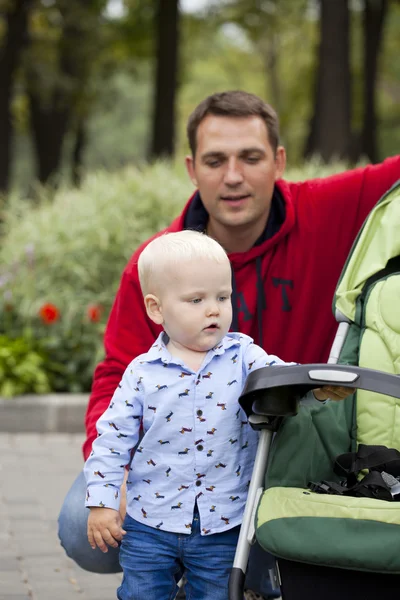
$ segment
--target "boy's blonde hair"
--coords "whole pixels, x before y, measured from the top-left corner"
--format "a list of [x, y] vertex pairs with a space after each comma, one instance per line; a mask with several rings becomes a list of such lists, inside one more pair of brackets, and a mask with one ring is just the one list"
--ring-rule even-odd
[[229, 264], [229, 260], [225, 251], [220, 244], [206, 234], [191, 230], [186, 230], [174, 233], [167, 233], [153, 239], [144, 249], [141, 253], [138, 260], [138, 274], [143, 296], [149, 293], [152, 293], [151, 288], [156, 282], [157, 275], [162, 274], [167, 268], [174, 267], [179, 268], [179, 264], [195, 259], [211, 259], [220, 264], [225, 262]]

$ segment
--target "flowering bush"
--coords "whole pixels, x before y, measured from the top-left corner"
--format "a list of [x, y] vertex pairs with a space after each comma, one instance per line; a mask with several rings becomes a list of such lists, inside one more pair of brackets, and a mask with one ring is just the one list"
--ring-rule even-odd
[[123, 270], [136, 247], [156, 231], [166, 226], [181, 209], [193, 189], [180, 168], [175, 170], [166, 164], [159, 163], [143, 170], [128, 168], [116, 174], [95, 173], [88, 176], [80, 189], [60, 189], [52, 199], [43, 191], [36, 206], [14, 195], [10, 197], [3, 224], [4, 232], [0, 249], [0, 331], [10, 339], [23, 338], [34, 340], [38, 350], [44, 358], [44, 368], [52, 390], [67, 392], [89, 391], [94, 367], [103, 355], [102, 340], [106, 322]]
[[[13, 194], [8, 199], [7, 209], [1, 215], [2, 238], [0, 248], [0, 331], [1, 339], [14, 359], [12, 370], [0, 362], [0, 393], [42, 392], [47, 390], [67, 392], [89, 391], [94, 367], [103, 355], [102, 340], [106, 322], [123, 270], [134, 250], [153, 233], [167, 226], [180, 211], [193, 189], [183, 168], [160, 162], [142, 169], [128, 168], [114, 174], [99, 172], [88, 175], [80, 189], [59, 189], [53, 198], [43, 189], [36, 205]], [[323, 167], [317, 163], [311, 163], [303, 170], [297, 170], [291, 178], [300, 179], [336, 171], [344, 166]], [[23, 341], [28, 345], [21, 350]]]
[[[7, 318], [3, 322], [3, 328], [7, 330], [7, 338], [10, 342], [10, 352], [14, 349], [19, 351], [20, 345], [12, 346], [12, 341], [26, 342], [30, 351], [37, 353], [36, 367], [44, 374], [46, 385], [42, 379], [41, 391], [80, 392], [90, 390], [92, 374], [96, 362], [100, 357], [104, 323], [100, 322], [101, 310], [95, 305], [86, 308], [82, 306], [82, 313], [66, 318], [61, 309], [53, 303], [45, 302], [40, 307], [37, 313], [25, 318], [8, 304]], [[32, 392], [38, 392], [39, 388], [37, 382], [28, 378], [24, 384], [23, 389], [16, 385], [11, 386], [15, 393]], [[14, 357], [17, 367], [23, 353]], [[3, 374], [0, 366], [0, 390], [3, 383]], [[10, 391], [9, 385], [7, 395], [14, 395]], [[5, 337], [0, 336], [0, 343]], [[34, 363], [32, 356], [30, 362]]]

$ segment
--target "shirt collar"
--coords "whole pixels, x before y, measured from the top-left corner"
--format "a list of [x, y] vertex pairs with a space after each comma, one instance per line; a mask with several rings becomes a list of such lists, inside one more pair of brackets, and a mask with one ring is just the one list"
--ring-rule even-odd
[[[161, 332], [152, 346], [142, 359], [142, 362], [150, 363], [158, 361], [166, 365], [171, 363], [184, 366], [181, 360], [172, 356], [165, 345], [168, 343], [168, 336], [165, 332]], [[224, 354], [226, 350], [234, 346], [239, 346], [241, 337], [240, 333], [228, 333], [220, 342], [218, 345], [209, 350], [208, 354], [210, 358], [214, 355], [220, 355]]]

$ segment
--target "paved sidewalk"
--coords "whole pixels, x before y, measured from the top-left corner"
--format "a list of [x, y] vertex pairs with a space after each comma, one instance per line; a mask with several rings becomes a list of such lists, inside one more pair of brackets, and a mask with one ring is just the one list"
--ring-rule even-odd
[[[94, 574], [83, 570], [67, 557], [59, 542], [57, 532], [57, 520], [59, 511], [67, 491], [83, 465], [81, 450], [84, 434], [54, 433], [0, 433], [0, 600], [115, 600], [117, 588], [121, 579], [121, 574], [107, 575]], [[249, 592], [246, 600], [257, 600], [258, 596]]]
[[83, 440], [83, 434], [0, 433], [0, 600], [111, 600], [116, 598], [116, 590], [120, 581], [120, 575], [99, 575], [86, 572], [75, 565], [65, 554], [59, 543], [57, 533], [57, 520], [59, 509], [72, 482], [83, 465], [80, 447]]

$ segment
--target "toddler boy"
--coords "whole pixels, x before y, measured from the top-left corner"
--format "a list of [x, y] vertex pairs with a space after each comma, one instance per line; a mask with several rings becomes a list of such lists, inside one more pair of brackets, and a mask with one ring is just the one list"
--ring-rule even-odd
[[[201, 233], [186, 230], [157, 237], [145, 247], [138, 261], [139, 277], [148, 317], [164, 329], [148, 352], [137, 357], [128, 366], [108, 408], [97, 423], [98, 436], [85, 466], [87, 485], [86, 507], [91, 508], [88, 523], [89, 544], [106, 552], [107, 544], [115, 547], [121, 542], [120, 555], [123, 577], [118, 593], [119, 600], [166, 600], [175, 598], [179, 579], [185, 569], [187, 596], [193, 600], [227, 600], [229, 576], [233, 561], [258, 439], [238, 402], [248, 374], [258, 368], [283, 363], [278, 357], [269, 355], [246, 335], [229, 332], [232, 318], [231, 293], [231, 266], [224, 249], [213, 239]], [[123, 525], [119, 513], [119, 492], [126, 466], [139, 439], [140, 422], [143, 424], [143, 437], [134, 454], [127, 481], [127, 514]], [[350, 391], [345, 388], [326, 388], [315, 390], [311, 401], [344, 398]]]

